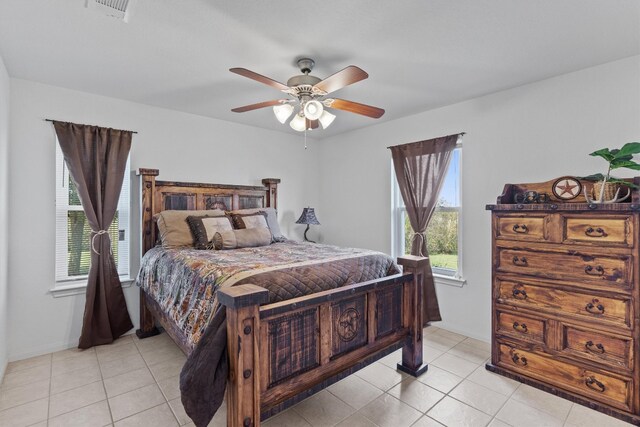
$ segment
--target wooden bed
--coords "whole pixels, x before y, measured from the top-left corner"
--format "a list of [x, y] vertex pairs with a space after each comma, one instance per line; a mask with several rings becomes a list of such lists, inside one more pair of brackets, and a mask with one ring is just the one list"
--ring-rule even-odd
[[[227, 425], [231, 427], [259, 426], [261, 421], [296, 403], [401, 347], [402, 357], [397, 369], [417, 377], [428, 369], [423, 362], [422, 331], [422, 272], [427, 258], [405, 256], [397, 259], [405, 273], [267, 305], [268, 290], [254, 285], [239, 285], [220, 290], [217, 299], [227, 307], [228, 352], [230, 357], [227, 391]], [[153, 216], [165, 209], [203, 209], [220, 208], [230, 210], [261, 207], [277, 207], [277, 187], [280, 179], [262, 179], [264, 186], [225, 185], [160, 181], [155, 179], [160, 171], [153, 169], [140, 169], [142, 197], [142, 254], [155, 246], [157, 231]], [[141, 339], [158, 334], [157, 321], [187, 354], [187, 347], [175, 325], [159, 308], [157, 304], [141, 290], [140, 301], [140, 328], [136, 333]], [[282, 363], [283, 358], [290, 363]]]

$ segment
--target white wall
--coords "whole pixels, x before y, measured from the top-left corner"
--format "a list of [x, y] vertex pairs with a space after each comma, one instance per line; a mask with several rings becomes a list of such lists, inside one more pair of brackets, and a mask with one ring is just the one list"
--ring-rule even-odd
[[[160, 169], [160, 179], [257, 185], [266, 177], [282, 178], [279, 194], [279, 218], [284, 234], [299, 239], [304, 227], [293, 224], [304, 206], [318, 204], [317, 144], [310, 140], [308, 151], [301, 136], [272, 132], [261, 129], [20, 80], [11, 79], [11, 125], [10, 176], [12, 184], [9, 197], [10, 238], [9, 273], [11, 318], [9, 340], [9, 358], [13, 360], [77, 345], [84, 305], [84, 295], [54, 299], [47, 291], [54, 285], [55, 201], [55, 136], [51, 123], [45, 122], [45, 118], [135, 130], [131, 155], [131, 170], [143, 167]], [[138, 325], [138, 289], [131, 287], [124, 290], [133, 322]], [[139, 227], [139, 202], [135, 199], [132, 222]], [[139, 261], [134, 255], [132, 271], [137, 272]], [[131, 234], [137, 238], [139, 234], [137, 227]], [[137, 239], [134, 247], [140, 247]]]
[[10, 107], [10, 79], [1, 56], [0, 58], [0, 382], [3, 377], [9, 355], [8, 344], [9, 340], [8, 333], [8, 271], [8, 198], [9, 160], [8, 162]]
[[486, 340], [490, 338], [490, 213], [484, 210], [486, 204], [494, 202], [506, 183], [545, 181], [562, 175], [585, 175], [603, 171], [603, 161], [587, 154], [602, 147], [618, 147], [627, 142], [640, 140], [640, 55], [527, 85], [341, 135], [321, 142], [322, 167], [320, 203], [318, 213], [324, 242], [391, 252], [390, 185], [391, 167], [388, 146], [466, 131], [463, 143], [463, 268], [468, 283], [463, 289], [439, 284], [437, 289], [443, 318], [442, 327]]
[[[315, 205], [322, 225], [314, 228], [324, 242], [391, 251], [390, 196], [391, 169], [387, 146], [466, 130], [463, 153], [464, 269], [468, 284], [463, 288], [438, 286], [444, 322], [441, 326], [483, 339], [490, 337], [490, 216], [483, 207], [493, 202], [506, 182], [542, 181], [565, 174], [586, 174], [602, 170], [602, 163], [586, 154], [597, 148], [617, 146], [640, 138], [640, 56], [573, 73], [315, 142], [305, 151], [300, 137], [15, 79], [11, 79], [9, 173], [9, 302], [10, 311], [8, 345], [0, 348], [8, 348], [10, 361], [76, 345], [80, 330], [85, 295], [54, 299], [47, 291], [54, 285], [55, 136], [48, 118], [136, 130], [131, 157], [131, 170], [141, 167], [160, 168], [160, 179], [229, 183], [258, 184], [263, 177], [282, 177], [279, 199], [281, 225], [288, 236], [299, 239], [304, 227], [293, 224], [303, 206]], [[134, 287], [124, 290], [134, 324], [138, 321], [138, 292]], [[0, 114], [0, 148], [6, 151], [6, 127]], [[0, 113], [5, 106], [6, 83], [0, 86]], [[2, 318], [2, 280], [0, 275], [0, 322]], [[138, 259], [133, 259], [131, 271], [137, 271]], [[136, 201], [131, 212], [140, 211]], [[0, 162], [8, 158], [0, 151]], [[1, 185], [8, 181], [0, 175]]]

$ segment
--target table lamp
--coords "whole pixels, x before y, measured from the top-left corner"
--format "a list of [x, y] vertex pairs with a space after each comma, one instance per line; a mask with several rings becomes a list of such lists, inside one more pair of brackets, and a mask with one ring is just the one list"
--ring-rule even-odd
[[319, 225], [320, 224], [316, 216], [313, 208], [309, 207], [304, 208], [302, 214], [296, 222], [298, 224], [306, 224], [307, 226], [304, 232], [304, 240], [313, 243], [317, 242], [312, 241], [307, 238], [307, 233], [310, 227], [310, 224]]

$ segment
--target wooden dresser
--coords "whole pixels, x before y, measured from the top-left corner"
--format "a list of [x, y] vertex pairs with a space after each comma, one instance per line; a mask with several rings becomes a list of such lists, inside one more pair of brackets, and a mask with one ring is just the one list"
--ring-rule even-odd
[[[492, 360], [487, 369], [512, 378], [640, 426], [640, 358], [636, 353], [639, 340], [639, 264], [640, 196], [636, 190], [625, 203], [605, 204], [589, 204], [582, 195], [570, 201], [562, 201], [552, 194], [553, 180], [545, 183], [507, 184], [496, 204], [486, 206], [492, 213]], [[549, 200], [544, 203], [517, 204], [516, 195], [527, 190], [549, 194]]]

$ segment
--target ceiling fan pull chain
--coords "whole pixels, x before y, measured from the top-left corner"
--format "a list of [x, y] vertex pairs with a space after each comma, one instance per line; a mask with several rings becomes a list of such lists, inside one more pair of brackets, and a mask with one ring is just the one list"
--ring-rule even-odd
[[305, 126], [304, 135], [305, 147], [304, 147], [306, 151], [307, 147], [307, 130]]

